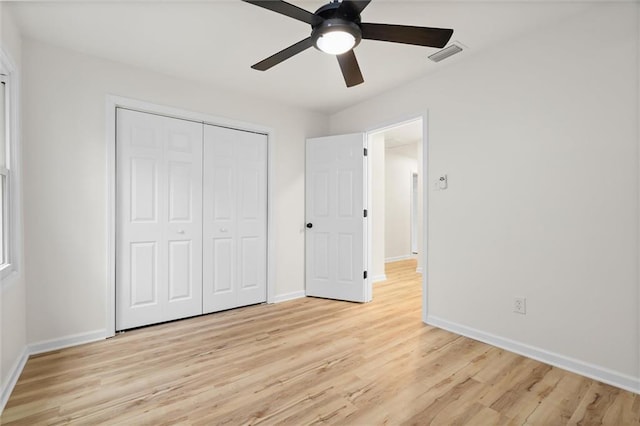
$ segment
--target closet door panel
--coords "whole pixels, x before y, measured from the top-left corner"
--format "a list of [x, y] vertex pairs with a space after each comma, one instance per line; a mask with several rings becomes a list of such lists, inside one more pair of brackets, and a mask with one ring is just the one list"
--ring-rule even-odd
[[239, 260], [237, 266], [239, 279], [238, 300], [238, 305], [247, 305], [259, 303], [266, 301], [266, 269], [267, 235], [266, 231], [267, 217], [267, 136], [259, 134], [244, 132], [240, 137], [237, 144], [238, 174], [238, 207], [237, 226], [238, 254]]
[[202, 189], [202, 124], [123, 109], [118, 109], [117, 113], [116, 262], [116, 329], [121, 330], [194, 315], [202, 313], [201, 277], [202, 263], [201, 257], [202, 233], [201, 229]]
[[236, 187], [235, 130], [205, 125], [204, 134], [204, 161], [203, 238], [203, 256], [205, 260], [203, 267], [203, 311], [207, 313], [237, 307], [236, 271], [233, 267], [236, 263], [236, 243], [235, 238], [236, 228]]
[[165, 241], [166, 261], [163, 266], [167, 275], [164, 314], [165, 321], [202, 314], [202, 151], [203, 127], [201, 123], [163, 117], [166, 138], [165, 149], [166, 184], [164, 188], [166, 203], [163, 207], [167, 219]]
[[203, 252], [205, 260], [203, 274], [203, 304], [205, 312], [212, 312], [266, 301], [266, 266], [267, 246], [266, 241], [267, 139], [265, 135], [205, 125], [204, 136], [204, 241]]

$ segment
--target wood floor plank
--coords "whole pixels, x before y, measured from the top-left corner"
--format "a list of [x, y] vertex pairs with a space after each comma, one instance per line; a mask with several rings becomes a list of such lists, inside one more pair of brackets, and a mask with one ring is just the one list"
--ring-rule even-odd
[[621, 391], [619, 389], [597, 382], [593, 382], [570, 419], [568, 424], [583, 425], [599, 425], [603, 424], [605, 414], [617, 398]]
[[290, 425], [325, 424], [366, 425], [388, 424], [481, 425], [560, 425], [571, 424], [640, 425], [640, 396], [547, 365], [428, 325], [421, 322], [421, 283], [414, 260], [388, 263], [386, 274], [389, 280], [374, 285], [374, 301], [365, 305], [309, 297], [273, 305], [258, 305], [129, 331], [107, 340], [30, 357], [0, 419], [2, 425], [106, 424], [111, 425]]

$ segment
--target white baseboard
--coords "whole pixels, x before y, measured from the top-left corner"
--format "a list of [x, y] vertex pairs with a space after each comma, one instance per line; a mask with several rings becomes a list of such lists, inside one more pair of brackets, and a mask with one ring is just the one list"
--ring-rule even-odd
[[0, 404], [0, 415], [1, 415], [8, 400], [24, 368], [29, 357], [28, 349], [29, 348], [25, 346], [21, 355], [15, 362], [11, 369], [7, 382], [2, 384], [2, 388]]
[[372, 283], [380, 282], [382, 281], [386, 281], [387, 279], [387, 278], [386, 274], [380, 274], [382, 275], [373, 276], [372, 279]]
[[421, 267], [417, 267], [416, 269], [416, 273], [420, 273], [419, 274], [423, 273], [423, 268]]
[[567, 370], [634, 393], [640, 394], [640, 377], [634, 377], [560, 354], [552, 352], [499, 336], [432, 316], [428, 316], [426, 323], [431, 325], [510, 351], [551, 365], [562, 369]]
[[278, 303], [282, 302], [296, 299], [306, 297], [306, 294], [304, 290], [303, 291], [299, 291], [282, 294], [274, 296], [274, 302], [272, 303]]
[[406, 254], [408, 255], [397, 256], [393, 257], [385, 258], [385, 263], [393, 262], [398, 261], [411, 259], [415, 259], [416, 257], [416, 255], [410, 254]]
[[41, 342], [28, 344], [29, 355], [33, 355], [70, 347], [105, 339], [107, 336], [107, 331], [103, 329], [84, 333], [80, 333], [56, 339], [53, 339]]

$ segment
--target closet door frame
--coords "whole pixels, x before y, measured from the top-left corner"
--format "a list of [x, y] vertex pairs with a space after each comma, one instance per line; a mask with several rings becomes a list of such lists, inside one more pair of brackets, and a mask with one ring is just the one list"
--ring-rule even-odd
[[117, 133], [116, 108], [123, 108], [146, 113], [154, 114], [212, 125], [263, 134], [267, 136], [267, 275], [266, 279], [267, 295], [267, 303], [275, 303], [275, 249], [273, 215], [272, 176], [272, 153], [275, 140], [275, 133], [272, 128], [250, 123], [204, 114], [119, 96], [107, 95], [105, 121], [106, 125], [107, 189], [107, 279], [105, 325], [106, 337], [111, 337], [115, 335], [116, 325], [116, 272], [115, 268], [116, 258], [116, 180], [117, 176], [116, 165], [116, 137]]

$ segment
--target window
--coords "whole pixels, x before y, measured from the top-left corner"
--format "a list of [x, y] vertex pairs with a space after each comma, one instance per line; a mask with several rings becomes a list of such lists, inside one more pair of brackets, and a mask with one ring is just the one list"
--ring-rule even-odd
[[7, 54], [0, 47], [0, 281], [2, 288], [13, 282], [18, 275], [21, 258], [21, 214], [19, 202], [20, 198], [19, 147], [18, 122], [19, 76], [13, 62]]

